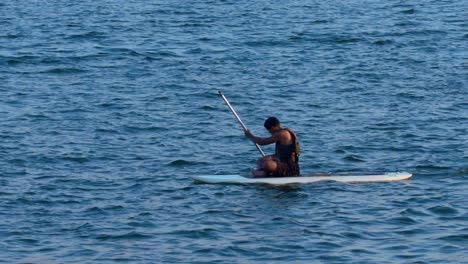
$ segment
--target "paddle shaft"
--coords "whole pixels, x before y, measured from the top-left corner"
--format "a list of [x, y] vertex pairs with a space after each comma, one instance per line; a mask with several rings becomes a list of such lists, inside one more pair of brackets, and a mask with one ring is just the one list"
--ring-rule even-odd
[[[222, 98], [234, 116], [241, 125], [244, 131], [247, 130], [248, 130], [244, 123], [242, 121], [237, 113], [231, 105], [230, 103], [221, 91], [219, 91], [219, 94]], [[261, 154], [264, 158], [265, 156], [265, 154], [258, 144], [255, 143], [255, 145], [257, 149]]]

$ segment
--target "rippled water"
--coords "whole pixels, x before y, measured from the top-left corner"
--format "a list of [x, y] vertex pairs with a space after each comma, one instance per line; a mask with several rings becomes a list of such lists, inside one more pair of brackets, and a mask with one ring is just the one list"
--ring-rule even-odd
[[[245, 263], [466, 263], [468, 258], [467, 194], [468, 162], [468, 69], [466, 1], [143, 1], [6, 1], [0, 2], [0, 261], [6, 263], [103, 263], [120, 261], [142, 263], [204, 262]], [[223, 90], [251, 130], [257, 135], [266, 136], [262, 123], [271, 114], [298, 132], [303, 146], [302, 173], [330, 172], [409, 171], [415, 175], [411, 181], [392, 183], [347, 184], [327, 182], [285, 187], [198, 184], [189, 179], [190, 174], [246, 174], [259, 156], [216, 93]]]

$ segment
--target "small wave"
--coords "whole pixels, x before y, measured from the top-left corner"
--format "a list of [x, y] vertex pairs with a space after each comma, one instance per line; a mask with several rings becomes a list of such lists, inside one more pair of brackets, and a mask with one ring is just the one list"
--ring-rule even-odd
[[343, 158], [343, 159], [348, 161], [355, 162], [365, 162], [365, 159], [364, 158], [357, 155], [348, 155]]
[[182, 57], [177, 54], [177, 53], [169, 51], [159, 51], [155, 52], [149, 52], [148, 54], [153, 56], [165, 58], [175, 58]]
[[35, 239], [25, 238], [21, 238], [17, 240], [16, 241], [18, 242], [27, 244], [32, 245], [34, 245], [38, 243], [39, 241]]
[[161, 95], [163, 96], [158, 96], [151, 98], [151, 102], [160, 101], [168, 101], [170, 99], [169, 96]]
[[105, 51], [112, 53], [110, 54], [126, 55], [134, 57], [147, 57], [147, 55], [141, 53], [135, 50], [128, 48], [110, 48]]
[[203, 37], [198, 38], [199, 41], [207, 42], [212, 40], [213, 39], [205, 36]]
[[407, 245], [399, 244], [393, 245], [395, 244], [392, 244], [389, 246], [384, 247], [384, 249], [392, 251], [397, 251], [399, 252], [407, 250], [409, 247]]
[[338, 37], [334, 39], [333, 38], [333, 43], [334, 42], [338, 44], [348, 44], [357, 43], [363, 40], [361, 38], [351, 37]]
[[96, 238], [99, 240], [119, 240], [123, 239], [127, 240], [127, 239], [131, 240], [140, 239], [144, 239], [151, 238], [151, 236], [140, 233], [135, 232], [131, 232], [129, 233], [117, 235], [108, 234], [98, 235]]
[[380, 46], [392, 44], [395, 42], [392, 40], [384, 39], [386, 40], [378, 40], [373, 43]]
[[399, 213], [405, 216], [426, 216], [429, 215], [419, 210], [410, 208], [408, 208]]
[[174, 166], [179, 166], [190, 165], [194, 164], [194, 162], [183, 160], [176, 160], [171, 162], [170, 161], [169, 165]]
[[208, 164], [205, 162], [189, 161], [187, 160], [180, 159], [173, 161], [168, 164], [170, 166], [178, 167], [185, 166], [195, 165], [204, 164]]
[[302, 39], [305, 34], [304, 32], [299, 32], [301, 33], [297, 33], [294, 35], [289, 37], [290, 40], [298, 40]]
[[147, 221], [140, 222], [136, 221], [134, 221], [126, 223], [130, 226], [137, 227], [141, 227], [150, 228], [157, 227], [153, 222]]
[[399, 224], [404, 224], [404, 225], [417, 223], [418, 222], [413, 219], [413, 218], [406, 216], [402, 216], [400, 217], [396, 217], [391, 219], [391, 221]]
[[34, 119], [51, 119], [50, 117], [44, 114], [40, 113], [35, 114], [27, 113], [29, 114], [25, 114], [25, 118], [26, 117]]
[[426, 231], [425, 229], [415, 228], [408, 228], [410, 229], [405, 229], [396, 231], [396, 233], [404, 235], [416, 235], [426, 233]]
[[129, 126], [125, 126], [124, 129], [129, 132], [136, 132], [140, 131], [145, 132], [145, 131], [149, 132], [166, 131], [169, 129], [165, 127], [153, 126], [143, 127]]
[[168, 234], [181, 236], [191, 238], [205, 238], [210, 237], [214, 234], [213, 233], [217, 231], [217, 229], [213, 228], [200, 228], [202, 229], [185, 230], [181, 230], [173, 231], [166, 234]]
[[[342, 246], [338, 243], [336, 243], [328, 241], [321, 241], [317, 243], [317, 247], [327, 248], [328, 250], [337, 249], [341, 247]], [[327, 233], [326, 235], [328, 235]]]
[[344, 232], [340, 234], [341, 236], [352, 239], [361, 239], [366, 238], [359, 233], [353, 232]]
[[72, 226], [59, 229], [63, 232], [76, 231], [83, 231], [92, 229], [94, 226], [92, 224], [88, 223], [86, 223], [76, 226]]
[[95, 129], [96, 134], [97, 133], [116, 134], [118, 133], [118, 131], [113, 129], [97, 128], [99, 129]]
[[252, 47], [272, 47], [286, 45], [287, 43], [287, 41], [281, 40], [259, 40], [255, 41], [248, 41], [244, 43], [244, 45]]
[[403, 33], [400, 35], [408, 35], [421, 36], [438, 35], [446, 35], [448, 34], [447, 31], [439, 30], [430, 30], [427, 29], [423, 30], [411, 30]]
[[67, 74], [82, 73], [87, 71], [80, 69], [72, 67], [59, 67], [57, 68], [53, 68], [45, 71], [39, 72], [42, 73], [61, 74]]
[[324, 24], [329, 23], [332, 21], [321, 19], [317, 19], [319, 20], [315, 20], [310, 23], [312, 24]]
[[203, 249], [198, 249], [193, 252], [193, 253], [200, 254], [209, 254], [216, 251], [216, 249], [214, 248], [201, 248]]
[[[97, 105], [98, 107], [109, 108], [117, 106], [121, 106], [120, 104], [116, 104], [107, 102], [103, 103], [101, 103]], [[122, 108], [123, 110], [123, 107]]]
[[98, 207], [93, 207], [86, 209], [85, 212], [90, 213], [103, 213], [104, 211], [104, 210]]
[[307, 198], [309, 195], [303, 192], [300, 192], [302, 189], [300, 185], [294, 184], [290, 184], [286, 185], [270, 186], [268, 188], [280, 190], [282, 192], [274, 196], [277, 198], [282, 199], [301, 198]]
[[408, 92], [404, 92], [402, 93], [398, 93], [396, 96], [398, 97], [405, 98], [409, 99], [420, 100], [424, 99], [424, 96], [423, 95], [419, 95], [412, 93]]
[[78, 204], [76, 205], [81, 204], [81, 201], [80, 200], [56, 200], [52, 202], [63, 205]]
[[25, 165], [27, 161], [25, 159], [17, 158], [11, 158], [13, 159], [9, 159], [8, 162], [12, 164], [19, 165]]
[[[414, 27], [418, 26], [418, 23], [411, 21], [400, 21], [395, 24], [396, 27]], [[400, 36], [401, 36], [405, 34], [405, 33], [398, 32], [391, 35]]]
[[437, 239], [451, 242], [464, 242], [468, 241], [468, 234], [460, 234], [456, 235], [452, 235], [440, 237]]
[[5, 35], [0, 35], [0, 38], [13, 39], [19, 38], [21, 36], [17, 34], [7, 34]]
[[395, 124], [389, 123], [375, 123], [377, 124], [372, 124], [368, 126], [366, 126], [367, 129], [372, 130], [386, 131], [390, 131], [401, 130], [405, 128], [403, 127], [399, 127]]
[[415, 14], [416, 13], [415, 9], [409, 9], [401, 11], [401, 13], [406, 14]]
[[16, 65], [22, 63], [28, 63], [28, 64], [36, 62], [40, 60], [40, 58], [36, 56], [27, 55], [21, 56], [4, 56], [0, 55], [0, 59], [5, 59], [6, 63], [9, 65]]
[[150, 216], [154, 215], [149, 212], [146, 212], [138, 214], [138, 216]]
[[197, 28], [198, 27], [211, 27], [211, 25], [207, 23], [200, 23], [195, 22], [191, 23], [185, 23], [179, 26], [180, 27], [184, 28], [185, 27], [191, 28], [193, 27]]
[[453, 216], [458, 214], [458, 211], [454, 208], [446, 206], [435, 206], [428, 209], [428, 210], [433, 213], [442, 216]]
[[84, 157], [62, 157], [62, 160], [75, 162], [80, 163], [85, 163], [91, 161], [88, 158]]
[[217, 109], [216, 108], [212, 106], [207, 105], [203, 105], [205, 106], [201, 107], [202, 110], [209, 111]]
[[204, 211], [203, 210], [202, 214], [221, 214], [225, 213], [225, 210], [213, 209], [209, 209]]
[[436, 165], [419, 165], [415, 167], [418, 170], [445, 170], [450, 169], [450, 168], [446, 166]]
[[410, 133], [405, 133], [407, 134], [404, 134], [400, 137], [405, 138], [417, 138], [418, 136], [414, 134]]
[[[30, 199], [23, 197], [19, 198], [15, 201], [21, 204], [36, 205], [46, 205], [46, 206], [55, 204], [55, 201], [52, 201], [48, 199], [34, 199], [32, 198]], [[25, 193], [29, 195], [33, 195], [36, 193]]]
[[66, 39], [76, 40], [85, 39], [99, 39], [104, 37], [104, 34], [101, 32], [94, 31], [90, 31], [90, 32], [81, 33], [77, 34], [73, 34], [66, 37]]
[[86, 208], [85, 212], [90, 213], [103, 213], [107, 211], [114, 210], [119, 210], [124, 209], [124, 207], [120, 205], [113, 205], [111, 206], [103, 207], [103, 208], [95, 206], [87, 209]]

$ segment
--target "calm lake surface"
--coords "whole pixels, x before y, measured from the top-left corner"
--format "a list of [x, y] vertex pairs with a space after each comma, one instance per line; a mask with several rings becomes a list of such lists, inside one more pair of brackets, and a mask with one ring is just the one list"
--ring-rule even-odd
[[[340, 263], [468, 263], [468, 38], [467, 1], [135, 1], [6, 0], [0, 3], [0, 263]], [[257, 185], [213, 185], [196, 183], [188, 176], [208, 174], [248, 174], [259, 155], [216, 92], [222, 89], [254, 135], [268, 136], [262, 122], [272, 114], [298, 133], [302, 143], [301, 170], [304, 175], [316, 173], [360, 173], [376, 171], [407, 171], [415, 174], [409, 182], [350, 184], [326, 182], [298, 186], [280, 187]], [[274, 151], [270, 145], [264, 149], [268, 154]]]

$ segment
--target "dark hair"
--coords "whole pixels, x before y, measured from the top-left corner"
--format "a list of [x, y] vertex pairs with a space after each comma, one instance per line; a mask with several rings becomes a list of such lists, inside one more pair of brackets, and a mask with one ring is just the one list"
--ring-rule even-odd
[[264, 127], [267, 129], [271, 129], [273, 127], [278, 126], [280, 125], [280, 121], [275, 117], [269, 117], [264, 123]]

